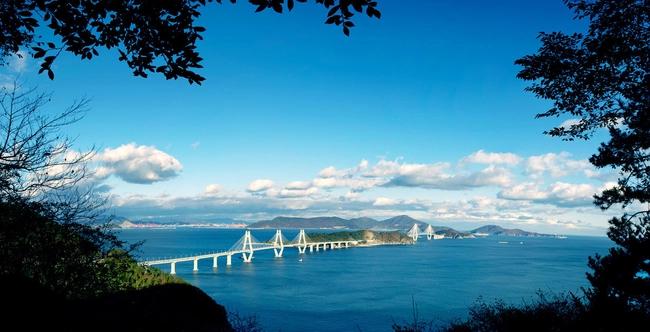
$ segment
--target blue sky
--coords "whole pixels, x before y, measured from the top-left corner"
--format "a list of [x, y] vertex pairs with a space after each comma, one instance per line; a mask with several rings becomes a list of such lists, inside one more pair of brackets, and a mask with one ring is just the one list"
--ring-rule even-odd
[[514, 60], [537, 49], [539, 31], [580, 31], [582, 27], [560, 1], [410, 1], [380, 0], [381, 20], [358, 17], [350, 38], [343, 35], [337, 27], [323, 25], [325, 11], [317, 6], [298, 4], [291, 14], [257, 13], [246, 3], [207, 6], [200, 20], [207, 30], [199, 48], [205, 68], [199, 72], [208, 79], [200, 86], [154, 77], [139, 79], [109, 50], [88, 62], [66, 55], [56, 61], [54, 82], [36, 73], [39, 65], [29, 58], [22, 65], [4, 68], [1, 78], [19, 75], [23, 83], [55, 93], [49, 109], [55, 112], [79, 97], [90, 97], [92, 109], [82, 121], [69, 128], [81, 151], [95, 144], [101, 150], [96, 161], [101, 182], [110, 185], [116, 213], [135, 218], [169, 215], [190, 219], [194, 216], [222, 216], [253, 220], [282, 215], [325, 215], [386, 217], [397, 214], [409, 214], [434, 223], [464, 226], [493, 223], [559, 233], [604, 234], [606, 216], [590, 206], [589, 196], [613, 178], [606, 173], [595, 174], [585, 160], [596, 147], [596, 142], [562, 142], [541, 132], [568, 119], [534, 120], [534, 115], [549, 106], [523, 90], [527, 83], [517, 80]]

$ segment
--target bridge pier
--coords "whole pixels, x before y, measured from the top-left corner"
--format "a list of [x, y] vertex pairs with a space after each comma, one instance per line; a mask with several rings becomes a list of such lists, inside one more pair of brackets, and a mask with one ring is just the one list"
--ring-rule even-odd
[[276, 233], [274, 237], [273, 243], [274, 249], [273, 247], [274, 253], [276, 258], [282, 257], [284, 246], [281, 230], [277, 228]]
[[198, 270], [198, 258], [195, 257], [193, 261], [194, 265], [193, 263], [193, 272], [197, 272]]
[[326, 251], [327, 249], [327, 243], [324, 243], [323, 246], [323, 250]]
[[217, 256], [213, 256], [213, 268], [216, 269], [218, 268], [218, 258]]
[[[246, 230], [245, 232], [244, 239], [242, 246], [242, 257], [244, 262], [249, 264], [252, 260], [254, 252], [252, 244], [253, 243], [251, 234], [250, 230]], [[248, 252], [248, 256], [247, 254], [246, 252]]]
[[313, 252], [314, 246], [312, 245], [310, 245], [309, 248], [310, 253]]
[[345, 242], [345, 248], [349, 248], [349, 242]]
[[300, 255], [305, 253], [307, 248], [307, 244], [306, 235], [304, 229], [302, 229], [299, 231], [298, 240], [298, 245], [297, 247]]
[[226, 264], [227, 266], [231, 266], [232, 264], [232, 255], [227, 255], [227, 260]]
[[247, 255], [246, 253], [242, 253], [242, 257], [244, 262], [247, 263], [253, 262], [252, 261], [253, 255], [254, 254], [250, 253]]
[[170, 274], [176, 274], [176, 262], [172, 262], [171, 265], [170, 270]]
[[431, 225], [428, 225], [426, 229], [425, 229], [427, 240], [431, 240], [433, 237], [433, 229]]
[[413, 241], [413, 242], [417, 242], [420, 232], [419, 226], [418, 226], [416, 222], [407, 233], [407, 235], [411, 237]]

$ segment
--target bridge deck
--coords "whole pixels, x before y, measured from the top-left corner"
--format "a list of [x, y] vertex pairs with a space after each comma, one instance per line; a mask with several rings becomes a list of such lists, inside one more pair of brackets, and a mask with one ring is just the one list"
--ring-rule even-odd
[[[141, 262], [141, 264], [149, 266], [184, 262], [219, 257], [230, 256], [245, 253], [250, 253], [250, 250], [236, 250], [232, 251], [224, 251], [176, 258], [171, 258], [151, 260]], [[297, 247], [304, 247], [337, 244], [357, 244], [359, 241], [330, 241], [328, 242], [310, 242], [306, 244], [289, 244], [283, 245], [284, 248]], [[275, 248], [279, 249], [279, 247], [275, 247], [272, 245], [268, 245], [270, 246], [253, 248], [252, 251], [256, 251], [271, 250]]]

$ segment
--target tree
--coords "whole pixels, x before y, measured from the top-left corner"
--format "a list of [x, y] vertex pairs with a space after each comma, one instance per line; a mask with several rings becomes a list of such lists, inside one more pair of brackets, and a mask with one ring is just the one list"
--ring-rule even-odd
[[155, 269], [141, 266], [129, 254], [137, 245], [127, 246], [111, 232], [110, 217], [104, 214], [104, 199], [93, 192], [92, 174], [87, 171], [87, 165], [92, 159], [95, 151], [79, 152], [72, 150], [73, 141], [62, 134], [64, 127], [81, 119], [89, 101], [83, 100], [74, 103], [58, 115], [44, 109], [50, 99], [49, 95], [14, 84], [10, 90], [0, 88], [0, 258], [3, 263], [0, 267], [0, 277], [17, 277], [31, 280], [59, 296], [67, 298], [83, 298], [103, 295], [122, 290], [139, 289], [154, 285], [180, 282], [180, 280]]
[[59, 114], [49, 115], [45, 112], [44, 108], [50, 100], [50, 95], [21, 87], [19, 83], [14, 83], [12, 89], [0, 88], [0, 199], [6, 199], [10, 197], [28, 197], [32, 200], [48, 202], [52, 209], [57, 208], [58, 220], [75, 221], [88, 221], [95, 218], [102, 212], [100, 208], [104, 203], [102, 199], [93, 193], [93, 188], [87, 166], [94, 154], [94, 148], [84, 152], [79, 152], [72, 149], [74, 141], [61, 133], [63, 128], [81, 119], [87, 108], [88, 100], [83, 99], [72, 104]]
[[596, 205], [604, 210], [617, 206], [625, 208], [622, 216], [611, 219], [608, 235], [617, 245], [605, 257], [597, 256], [590, 258], [589, 265], [594, 271], [587, 275], [592, 287], [586, 292], [593, 310], [610, 313], [614, 310], [650, 316], [650, 206], [650, 84], [650, 5], [647, 0], [565, 0], [566, 5], [575, 12], [575, 18], [588, 21], [587, 33], [566, 34], [561, 32], [541, 33], [539, 37], [542, 45], [537, 53], [518, 59], [515, 63], [524, 67], [517, 76], [532, 83], [527, 89], [538, 97], [552, 101], [554, 105], [545, 112], [538, 114], [539, 118], [567, 116], [573, 118], [572, 125], [553, 128], [545, 133], [567, 140], [590, 139], [596, 133], [604, 131], [609, 133], [608, 139], [600, 144], [597, 152], [590, 157], [590, 162], [598, 168], [611, 168], [619, 172], [617, 185], [594, 196]]
[[103, 215], [102, 201], [92, 191], [91, 176], [86, 170], [86, 163], [91, 160], [92, 152], [81, 153], [72, 151], [72, 141], [61, 135], [61, 130], [67, 125], [80, 119], [88, 101], [77, 102], [57, 116], [44, 108], [50, 97], [31, 89], [24, 89], [15, 85], [11, 91], [0, 89], [0, 221], [0, 292], [8, 305], [3, 316], [7, 325], [21, 326], [26, 330], [47, 330], [86, 331], [90, 325], [101, 331], [127, 330], [150, 331], [168, 330], [215, 331], [233, 331], [224, 308], [199, 289], [155, 268], [143, 266], [130, 255], [139, 244], [127, 245], [116, 237]]
[[[98, 55], [101, 48], [117, 48], [120, 55], [119, 60], [126, 62], [136, 76], [147, 77], [149, 73], [161, 73], [168, 79], [184, 78], [190, 83], [200, 84], [205, 79], [194, 71], [202, 67], [200, 63], [202, 59], [196, 49], [196, 44], [205, 28], [194, 24], [201, 13], [200, 9], [213, 0], [181, 0], [161, 1], [139, 0], [124, 1], [64, 0], [8, 0], [0, 2], [0, 57], [4, 58], [9, 55], [18, 55], [21, 48], [30, 49], [34, 58], [43, 59], [39, 73], [46, 72], [51, 80], [55, 77], [51, 65], [62, 51], [69, 52], [83, 59], [91, 59]], [[352, 18], [355, 12], [378, 18], [382, 15], [377, 9], [377, 2], [369, 0], [313, 0], [328, 10], [325, 23], [340, 26], [346, 36], [354, 25]], [[281, 14], [284, 8], [291, 11], [295, 0], [249, 0], [258, 12], [270, 9]], [[57, 41], [45, 39], [36, 30], [42, 26], [61, 40]], [[213, 1], [221, 5], [222, 0]], [[303, 3], [308, 0], [296, 0]]]

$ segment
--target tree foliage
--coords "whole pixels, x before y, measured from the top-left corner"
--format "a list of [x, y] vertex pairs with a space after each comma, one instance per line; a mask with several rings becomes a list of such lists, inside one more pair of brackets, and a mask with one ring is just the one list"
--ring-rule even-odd
[[[201, 58], [197, 50], [197, 44], [206, 28], [195, 24], [203, 7], [213, 2], [221, 4], [223, 0], [179, 0], [161, 1], [141, 0], [119, 1], [69, 0], [9, 0], [0, 2], [0, 57], [18, 53], [21, 48], [28, 48], [34, 58], [42, 59], [40, 73], [46, 72], [50, 79], [54, 78], [53, 63], [63, 50], [83, 59], [91, 59], [97, 56], [102, 48], [111, 49], [116, 48], [120, 55], [118, 60], [126, 62], [136, 76], [146, 77], [151, 73], [161, 73], [167, 79], [185, 78], [189, 83], [200, 83], [205, 79], [195, 71], [202, 67]], [[364, 13], [371, 17], [379, 18], [381, 14], [377, 8], [377, 2], [368, 0], [313, 0], [317, 4], [328, 10], [325, 23], [340, 26], [346, 36], [354, 25], [352, 18], [355, 13]], [[294, 0], [247, 0], [260, 12], [268, 9], [278, 13], [294, 8]], [[40, 27], [59, 38], [46, 39], [38, 32]], [[307, 0], [295, 0], [304, 4]]]
[[647, 0], [572, 0], [564, 2], [575, 12], [575, 18], [588, 22], [588, 30], [584, 33], [567, 34], [558, 32], [540, 34], [541, 46], [537, 53], [518, 59], [515, 63], [524, 67], [517, 76], [532, 83], [527, 89], [540, 98], [552, 101], [553, 105], [550, 109], [536, 116], [541, 118], [566, 116], [574, 120], [572, 125], [553, 128], [546, 133], [566, 140], [589, 139], [604, 130], [610, 134], [589, 161], [598, 168], [613, 168], [620, 174], [617, 184], [595, 196], [595, 204], [603, 210], [616, 206], [627, 208], [622, 216], [611, 219], [608, 235], [617, 245], [607, 256], [591, 258], [589, 264], [594, 272], [587, 275], [592, 287], [587, 292], [592, 305], [606, 312], [617, 309], [650, 315], [650, 209], [650, 102], [650, 5]]
[[44, 109], [50, 100], [49, 94], [39, 92], [34, 89], [25, 89], [16, 83], [10, 89], [4, 88], [0, 89], [0, 192], [4, 195], [16, 195], [33, 197], [48, 192], [72, 187], [85, 179], [87, 174], [86, 163], [93, 156], [93, 151], [78, 153], [71, 149], [73, 141], [62, 134], [61, 129], [79, 120], [86, 110], [88, 101], [84, 100], [76, 102], [59, 114], [48, 116]]
[[0, 260], [0, 276], [12, 278], [26, 278], [65, 298], [88, 298], [124, 290], [136, 289], [181, 281], [155, 269], [141, 266], [129, 255], [133, 247], [128, 247], [113, 234], [104, 214], [104, 199], [93, 192], [93, 184], [86, 166], [94, 154], [92, 149], [87, 152], [77, 152], [72, 149], [73, 141], [61, 133], [64, 127], [79, 120], [86, 109], [87, 100], [76, 102], [59, 114], [44, 109], [51, 97], [32, 89], [25, 89], [15, 83], [12, 90], [0, 89]]
[[76, 223], [57, 223], [54, 216], [45, 204], [31, 203], [19, 198], [0, 201], [0, 256], [3, 262], [0, 268], [0, 274], [11, 276], [22, 276], [35, 281], [60, 295], [67, 297], [90, 297], [119, 289], [118, 285], [112, 281], [117, 279], [116, 270], [109, 269], [101, 261], [108, 251], [120, 246], [116, 238], [98, 229]]

